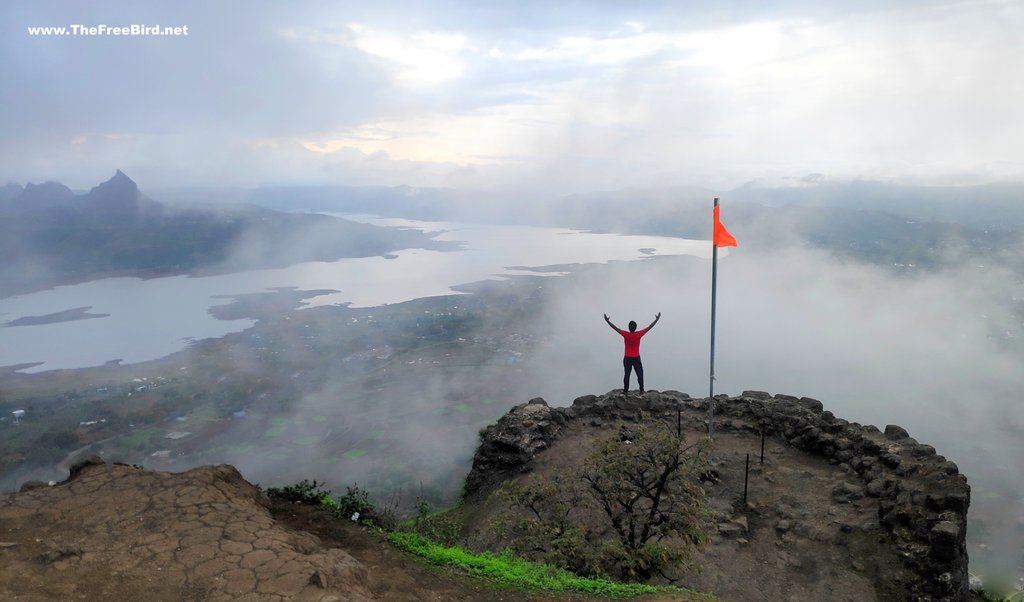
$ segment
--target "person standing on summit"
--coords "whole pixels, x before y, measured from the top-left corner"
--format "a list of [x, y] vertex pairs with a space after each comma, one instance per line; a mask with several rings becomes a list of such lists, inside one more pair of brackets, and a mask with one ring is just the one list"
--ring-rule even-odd
[[639, 351], [641, 338], [656, 325], [660, 318], [660, 312], [658, 312], [653, 322], [644, 329], [637, 331], [637, 324], [634, 320], [628, 323], [629, 331], [620, 329], [612, 323], [608, 315], [604, 313], [604, 319], [609, 326], [623, 337], [625, 345], [623, 364], [624, 369], [623, 392], [628, 393], [631, 371], [635, 369], [640, 392], [644, 393], [644, 385], [643, 368]]

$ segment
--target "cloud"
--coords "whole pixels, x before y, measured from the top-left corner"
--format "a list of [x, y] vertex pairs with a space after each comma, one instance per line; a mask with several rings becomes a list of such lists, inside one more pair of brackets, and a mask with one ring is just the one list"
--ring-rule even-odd
[[[988, 431], [1003, 422], [1007, 401], [1024, 383], [1018, 367], [1020, 351], [1005, 332], [1020, 332], [1019, 321], [1010, 314], [1010, 298], [1021, 293], [1017, 279], [998, 269], [966, 268], [903, 278], [877, 267], [836, 260], [824, 252], [793, 246], [754, 255], [737, 248], [719, 263], [717, 391], [735, 394], [748, 388], [817, 397], [838, 415], [868, 424], [902, 424], [922, 440], [933, 441], [958, 461], [967, 461], [966, 441], [989, 438]], [[643, 350], [649, 388], [680, 389], [696, 396], [707, 395], [710, 269], [708, 261], [686, 258], [652, 260], [618, 265], [606, 271], [598, 269], [553, 285], [559, 288], [544, 322], [551, 346], [532, 360], [537, 367], [574, 365], [572, 374], [541, 379], [548, 401], [567, 405], [575, 395], [612, 389], [621, 382], [614, 371], [622, 342], [601, 323], [601, 314], [608, 313], [616, 323], [648, 323], [659, 310], [663, 321], [644, 339]], [[1015, 442], [1008, 438], [996, 441], [994, 448], [1019, 456]], [[1014, 430], [1024, 429], [1024, 420], [1012, 419]]]
[[[1015, 3], [863, 3], [847, 8], [791, 1], [777, 6], [693, 7], [670, 3], [526, 3], [518, 7], [487, 6], [468, 11], [458, 3], [438, 3], [430, 12], [415, 3], [334, 7], [316, 4], [256, 4], [240, 14], [214, 13], [195, 3], [158, 6], [118, 3], [56, 3], [19, 6], [0, 17], [7, 31], [20, 32], [27, 25], [104, 22], [189, 23], [191, 35], [180, 39], [46, 38], [12, 34], [0, 41], [6, 60], [0, 69], [7, 105], [0, 122], [6, 133], [0, 178], [19, 180], [65, 177], [84, 184], [109, 171], [124, 155], [113, 146], [92, 149], [100, 173], [92, 173], [53, 149], [84, 133], [113, 132], [138, 138], [131, 157], [166, 186], [202, 173], [226, 147], [244, 148], [250, 140], [299, 140], [318, 150], [356, 149], [421, 164], [415, 173], [435, 173], [447, 163], [474, 164], [471, 157], [513, 155], [527, 159], [478, 172], [466, 185], [498, 187], [527, 183], [532, 187], [574, 190], [662, 183], [729, 186], [760, 177], [785, 177], [815, 171], [834, 178], [875, 177], [938, 183], [1021, 177], [1024, 82], [1006, 75], [1024, 70], [1024, 53], [1015, 52], [1024, 11]], [[295, 171], [263, 164], [251, 146], [225, 168], [224, 182], [293, 179]], [[381, 123], [393, 130], [390, 143], [348, 140]], [[315, 152], [298, 173], [320, 173]], [[187, 149], [168, 162], [166, 147]]]
[[512, 50], [504, 50], [499, 47], [492, 48], [492, 56], [520, 61], [572, 62], [594, 65], [621, 65], [642, 57], [653, 55], [660, 51], [674, 46], [672, 38], [663, 34], [635, 32], [631, 36], [598, 38], [587, 36], [562, 36], [550, 46], [538, 47], [529, 47]]

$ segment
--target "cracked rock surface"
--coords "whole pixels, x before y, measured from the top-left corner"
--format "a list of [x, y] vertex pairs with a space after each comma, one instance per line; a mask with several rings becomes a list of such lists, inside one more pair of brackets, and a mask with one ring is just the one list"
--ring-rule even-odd
[[206, 466], [177, 474], [141, 470], [91, 459], [76, 465], [68, 482], [0, 497], [0, 585], [0, 599], [295, 600], [324, 601], [374, 599], [366, 585], [366, 569], [343, 549], [321, 547], [316, 535], [279, 526], [271, 515], [263, 494], [229, 465]]

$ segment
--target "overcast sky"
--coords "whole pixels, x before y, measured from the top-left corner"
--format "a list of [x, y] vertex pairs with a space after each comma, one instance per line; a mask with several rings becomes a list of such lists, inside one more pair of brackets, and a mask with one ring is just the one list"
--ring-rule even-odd
[[[563, 192], [635, 186], [696, 185], [725, 188], [755, 179], [787, 178], [817, 172], [835, 179], [862, 177], [931, 184], [972, 183], [1024, 178], [1024, 1], [751, 2], [392, 2], [372, 2], [8, 2], [0, 12], [0, 133], [0, 182], [58, 179], [74, 187], [89, 187], [121, 168], [143, 185], [404, 184], [477, 188], [520, 187]], [[187, 37], [31, 36], [28, 26], [187, 25]]]

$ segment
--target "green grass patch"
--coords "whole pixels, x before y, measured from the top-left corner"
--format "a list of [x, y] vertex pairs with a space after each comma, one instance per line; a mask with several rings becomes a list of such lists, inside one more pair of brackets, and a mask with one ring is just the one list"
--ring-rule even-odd
[[423, 558], [432, 564], [456, 567], [474, 576], [484, 578], [499, 586], [516, 588], [529, 591], [538, 590], [561, 592], [568, 591], [619, 598], [626, 598], [657, 592], [681, 592], [688, 591], [677, 588], [633, 583], [620, 583], [606, 579], [581, 577], [568, 571], [540, 563], [532, 562], [516, 556], [508, 551], [496, 555], [487, 552], [475, 553], [456, 547], [449, 547], [437, 544], [417, 533], [401, 531], [388, 533], [388, 539], [398, 548]]
[[327, 422], [327, 417], [320, 415], [318, 415], [313, 417], [313, 421], [317, 423], [320, 423]]
[[353, 448], [343, 453], [343, 455], [350, 459], [357, 459], [366, 454], [366, 450], [358, 448]]
[[306, 446], [313, 445], [317, 444], [321, 439], [317, 436], [307, 436], [295, 440], [294, 442], [299, 445]]
[[277, 438], [282, 436], [284, 432], [284, 426], [272, 426], [266, 429], [264, 436], [270, 438]]
[[156, 444], [160, 439], [165, 439], [166, 432], [162, 429], [154, 427], [150, 427], [129, 434], [121, 438], [118, 442], [121, 446], [132, 448], [139, 448], [150, 445]]

